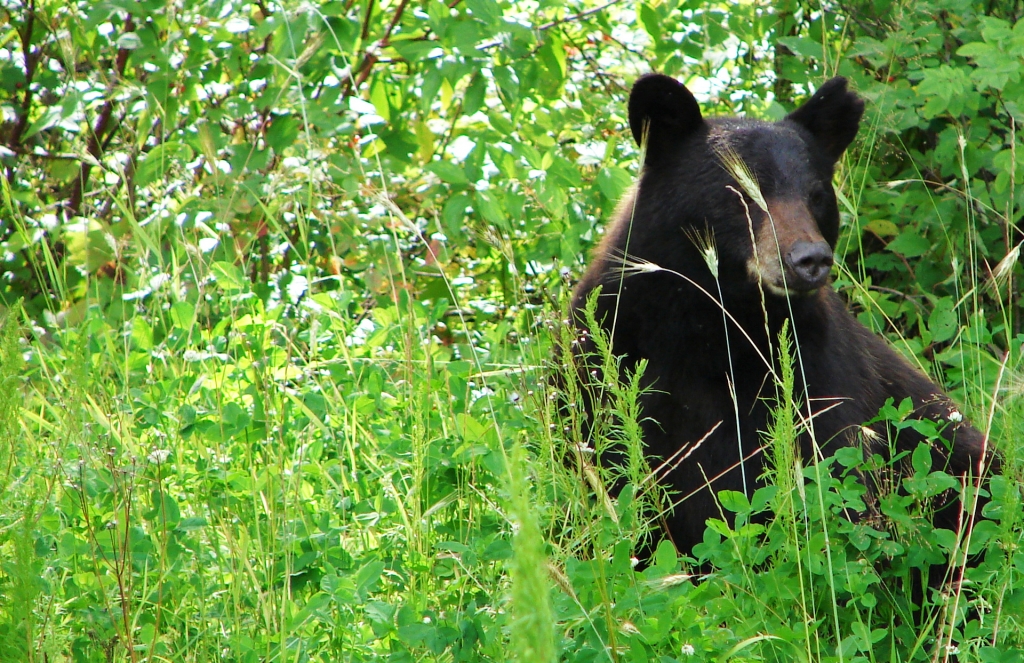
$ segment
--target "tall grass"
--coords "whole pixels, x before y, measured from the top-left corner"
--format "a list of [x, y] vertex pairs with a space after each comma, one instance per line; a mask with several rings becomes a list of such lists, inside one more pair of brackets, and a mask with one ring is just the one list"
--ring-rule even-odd
[[[776, 415], [766, 440], [772, 456], [771, 492], [725, 499], [737, 526], [714, 523], [709, 531], [711, 575], [697, 580], [668, 543], [650, 543], [652, 522], [679, 496], [664, 495], [644, 455], [639, 425], [640, 371], [624, 376], [603, 335], [594, 339], [597, 393], [603, 405], [597, 424], [587, 430], [580, 416], [583, 393], [567, 388], [568, 410], [559, 411], [547, 380], [554, 342], [525, 318], [479, 323], [445, 316], [447, 307], [416, 301], [399, 291], [362, 322], [336, 293], [314, 293], [301, 306], [267, 309], [236, 266], [196, 261], [180, 266], [208, 278], [205, 304], [160, 290], [121, 318], [87, 306], [81, 324], [43, 334], [7, 318], [2, 336], [0, 414], [4, 517], [0, 532], [5, 582], [0, 614], [8, 660], [329, 660], [592, 660], [760, 658], [770, 660], [927, 660], [955, 650], [981, 660], [1022, 643], [1018, 558], [1020, 503], [1012, 478], [993, 486], [1002, 519], [971, 542], [987, 554], [954, 595], [934, 594], [920, 621], [909, 608], [911, 553], [923, 553], [911, 537], [889, 540], [835, 514], [857, 500], [864, 459], [851, 459], [842, 481], [802, 466], [794, 450], [802, 405], [793, 388], [791, 341], [778, 339]], [[1018, 402], [994, 391], [970, 411], [992, 434], [1016, 473], [1013, 439], [1020, 422]], [[649, 568], [637, 573], [631, 562], [639, 546], [651, 551]], [[568, 358], [573, 333], [548, 312], [551, 324], [567, 333], [559, 357]], [[454, 344], [436, 336], [441, 320], [456, 326]], [[599, 459], [618, 450], [626, 462], [602, 463]], [[1010, 363], [1006, 383], [1015, 385], [1017, 367]], [[453, 305], [463, 309], [457, 288], [450, 288]], [[402, 257], [396, 247], [392, 269], [397, 275]], [[641, 273], [658, 267], [626, 262]], [[512, 332], [530, 343], [507, 343]], [[933, 639], [942, 624], [945, 645]]]
[[[590, 307], [585, 314], [594, 333], [593, 380], [576, 381], [581, 366], [571, 364], [574, 333], [554, 302], [537, 311], [508, 241], [497, 231], [486, 238], [506, 266], [508, 315], [486, 316], [442, 271], [443, 295], [422, 302], [409, 295], [409, 241], [433, 245], [397, 202], [369, 193], [388, 215], [380, 230], [382, 286], [373, 293], [312, 287], [291, 298], [285, 286], [268, 298], [250, 283], [250, 255], [214, 262], [199, 248], [197, 232], [171, 230], [174, 246], [165, 252], [142, 231], [124, 239], [123, 251], [140, 271], [169, 277], [146, 295], [103, 311], [99, 279], [89, 281], [74, 310], [56, 311], [46, 331], [12, 311], [0, 329], [0, 660], [33, 661], [578, 661], [698, 660], [907, 661], [945, 659], [954, 649], [974, 661], [1014, 660], [1024, 643], [1018, 443], [1022, 430], [1019, 345], [1009, 338], [1004, 380], [992, 380], [994, 361], [979, 330], [981, 274], [965, 272], [956, 303], [959, 397], [1007, 459], [1008, 477], [993, 482], [992, 525], [980, 526], [970, 546], [986, 555], [959, 587], [932, 592], [918, 617], [908, 578], [943, 542], [924, 536], [928, 515], [905, 508], [897, 535], [842, 516], [859, 508], [872, 459], [844, 456], [805, 468], [795, 448], [806, 402], [793, 386], [794, 341], [783, 335], [763, 359], [777, 382], [775, 417], [764, 441], [772, 457], [768, 490], [723, 498], [736, 524], [710, 524], [706, 560], [715, 570], [702, 578], [657, 533], [657, 518], [683, 496], [667, 494], [656, 478], [684, 456], [651, 468], [640, 435], [642, 367], [625, 375]], [[840, 285], [869, 321], [892, 319], [864, 273], [853, 274], [840, 262]], [[315, 210], [319, 184], [310, 176], [307, 188], [267, 212], [270, 227], [295, 226], [301, 247], [311, 231], [302, 213], [286, 220], [279, 209]], [[69, 283], [44, 243], [44, 262], [32, 265], [63, 301], [72, 301]], [[549, 383], [555, 356], [567, 363], [561, 396]], [[662, 269], [623, 256], [623, 277]], [[855, 218], [860, 190], [841, 186], [848, 216]], [[28, 231], [1, 177], [10, 222]], [[294, 274], [317, 278], [314, 258], [302, 255]], [[602, 403], [595, 421], [584, 422], [582, 402]], [[363, 173], [368, 190], [389, 180], [378, 160], [378, 183]], [[650, 554], [646, 570], [633, 567], [638, 549]], [[1013, 327], [1009, 308], [998, 313], [1007, 331]]]

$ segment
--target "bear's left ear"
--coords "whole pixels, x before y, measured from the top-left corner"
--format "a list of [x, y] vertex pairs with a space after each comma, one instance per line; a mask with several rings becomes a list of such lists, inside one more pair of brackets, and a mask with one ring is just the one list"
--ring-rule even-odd
[[815, 138], [833, 162], [838, 160], [856, 135], [864, 109], [864, 101], [854, 93], [847, 90], [847, 80], [842, 77], [835, 77], [823, 84], [809, 100], [787, 116], [786, 120], [799, 124], [808, 130]]
[[699, 107], [694, 97], [684, 85], [671, 77], [660, 74], [647, 74], [638, 79], [631, 90], [628, 107], [630, 129], [637, 145], [643, 145], [647, 140], [646, 161], [656, 160], [668, 153], [682, 140], [704, 124]]

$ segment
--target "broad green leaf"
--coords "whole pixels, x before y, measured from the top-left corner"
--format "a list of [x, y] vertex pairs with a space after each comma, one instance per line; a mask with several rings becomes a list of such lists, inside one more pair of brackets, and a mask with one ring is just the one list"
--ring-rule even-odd
[[777, 42], [787, 46], [791, 51], [797, 55], [809, 58], [822, 58], [823, 54], [823, 44], [808, 37], [800, 36], [787, 36], [778, 38]]
[[889, 220], [883, 219], [873, 219], [863, 227], [880, 238], [891, 237], [898, 235], [899, 230], [895, 223]]
[[117, 49], [134, 50], [142, 48], [142, 42], [138, 34], [134, 32], [127, 32], [118, 36], [117, 41]]
[[498, 4], [493, 0], [464, 0], [464, 4], [468, 8], [475, 18], [489, 27], [496, 27], [500, 24], [502, 17], [502, 11]]
[[932, 464], [931, 446], [923, 442], [917, 445], [912, 455], [912, 465], [916, 475], [925, 475], [931, 470]]
[[655, 41], [659, 41], [662, 37], [661, 20], [656, 11], [648, 3], [643, 3], [639, 5], [639, 15], [640, 21], [647, 32]]
[[391, 106], [388, 98], [385, 80], [381, 75], [374, 83], [371, 87], [370, 97], [370, 101], [376, 110], [378, 115], [387, 122], [391, 122]]
[[61, 106], [56, 105], [46, 108], [42, 114], [32, 122], [25, 132], [25, 139], [29, 138], [42, 131], [50, 128], [59, 122], [62, 118], [63, 114]]
[[176, 499], [165, 492], [160, 490], [153, 490], [151, 494], [151, 502], [152, 508], [149, 512], [145, 514], [146, 519], [157, 523], [157, 526], [163, 529], [173, 529], [178, 523], [180, 519], [180, 510]]
[[937, 302], [928, 319], [928, 329], [932, 336], [932, 340], [939, 343], [947, 341], [953, 338], [959, 330], [959, 322], [952, 298], [944, 297]]
[[567, 197], [565, 193], [560, 186], [549, 179], [546, 179], [539, 185], [538, 196], [542, 204], [551, 214], [552, 218], [559, 219], [564, 216]]
[[64, 239], [67, 246], [68, 256], [72, 265], [82, 268], [88, 273], [94, 273], [102, 266], [114, 261], [116, 255], [115, 251], [116, 239], [97, 221], [83, 221], [68, 225], [64, 230]]
[[131, 336], [134, 343], [137, 348], [144, 351], [152, 350], [154, 341], [153, 336], [153, 329], [143, 316], [135, 316], [132, 321], [132, 327]]
[[603, 194], [611, 201], [616, 202], [622, 197], [622, 195], [632, 182], [632, 178], [628, 172], [622, 168], [615, 166], [608, 166], [600, 170], [597, 177], [598, 186]]
[[502, 227], [507, 227], [507, 218], [497, 196], [493, 193], [489, 191], [477, 191], [475, 194], [476, 208], [486, 222]]
[[233, 263], [218, 261], [211, 264], [211, 271], [220, 286], [228, 290], [242, 290], [247, 284], [247, 280], [239, 267]]
[[929, 241], [910, 229], [906, 229], [888, 244], [887, 248], [908, 258], [914, 258], [925, 254], [931, 249], [931, 245]]
[[173, 303], [170, 310], [170, 318], [173, 325], [179, 329], [186, 330], [192, 327], [196, 321], [195, 308], [189, 301], [181, 301]]
[[486, 80], [483, 76], [478, 74], [474, 76], [465, 93], [464, 102], [464, 110], [467, 115], [473, 115], [483, 107], [487, 87]]
[[146, 186], [151, 183], [162, 179], [170, 168], [174, 166], [181, 168], [195, 157], [191, 147], [181, 142], [171, 141], [158, 145], [143, 156], [136, 170], [135, 178], [138, 186]]
[[280, 154], [288, 147], [294, 143], [299, 133], [300, 123], [298, 119], [290, 115], [277, 115], [271, 122], [266, 134], [266, 139], [268, 144], [276, 153]]
[[723, 508], [734, 513], [748, 513], [750, 510], [750, 504], [745, 495], [741, 492], [729, 490], [724, 490], [719, 493], [719, 500]]
[[461, 185], [468, 184], [469, 181], [462, 166], [449, 161], [434, 161], [427, 166], [427, 170], [434, 173], [443, 181], [450, 184]]

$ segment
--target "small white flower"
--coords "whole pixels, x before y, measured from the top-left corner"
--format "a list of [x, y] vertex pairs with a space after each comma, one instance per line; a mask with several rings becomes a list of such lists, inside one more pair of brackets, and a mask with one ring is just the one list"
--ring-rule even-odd
[[964, 418], [962, 414], [958, 410], [954, 409], [949, 412], [948, 418], [951, 422], [958, 423], [962, 422]]
[[687, 643], [681, 646], [681, 654], [684, 656], [691, 656], [695, 654], [695, 649], [693, 645], [689, 643]]
[[171, 451], [166, 449], [156, 449], [147, 456], [147, 459], [150, 463], [158, 465], [166, 461], [169, 458]]

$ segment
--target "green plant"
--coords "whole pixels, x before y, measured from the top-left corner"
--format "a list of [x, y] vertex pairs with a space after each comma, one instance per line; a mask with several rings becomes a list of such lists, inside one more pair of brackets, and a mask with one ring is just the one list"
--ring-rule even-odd
[[[677, 1], [631, 5], [511, 1], [73, 3], [39, 0], [0, 6], [0, 166], [0, 384], [0, 658], [20, 661], [499, 660], [531, 649], [564, 660], [913, 660], [945, 655], [928, 640], [941, 632], [965, 659], [1017, 661], [1023, 645], [1019, 498], [1021, 241], [1020, 4], [943, 0], [895, 4], [861, 0], [824, 7], [795, 0], [770, 5]], [[970, 544], [981, 556], [954, 604], [934, 593], [918, 618], [907, 606], [909, 576], [952, 545], [947, 534], [928, 531], [914, 500], [885, 503], [894, 530], [844, 517], [843, 507], [858, 508], [874, 459], [839, 455], [819, 472], [778, 456], [774, 491], [724, 497], [739, 526], [712, 525], [703, 555], [717, 570], [705, 579], [692, 578], [669, 544], [656, 545], [648, 568], [637, 573], [630, 561], [659, 503], [639, 459], [635, 377], [612, 382], [606, 439], [633, 445], [624, 479], [600, 468], [590, 484], [561, 462], [568, 436], [553, 415], [548, 380], [560, 302], [632, 178], [637, 153], [623, 137], [626, 90], [637, 75], [652, 68], [690, 79], [710, 109], [772, 119], [828, 75], [842, 73], [869, 99], [871, 131], [839, 173], [844, 225], [837, 282], [861, 316], [948, 386], [1007, 458], [1007, 478], [993, 479], [986, 524]], [[774, 441], [785, 444], [796, 401], [783, 389]], [[911, 489], [943, 479], [919, 462]], [[528, 614], [536, 601], [538, 621], [526, 632], [510, 616]], [[905, 425], [895, 403], [891, 425]]]

